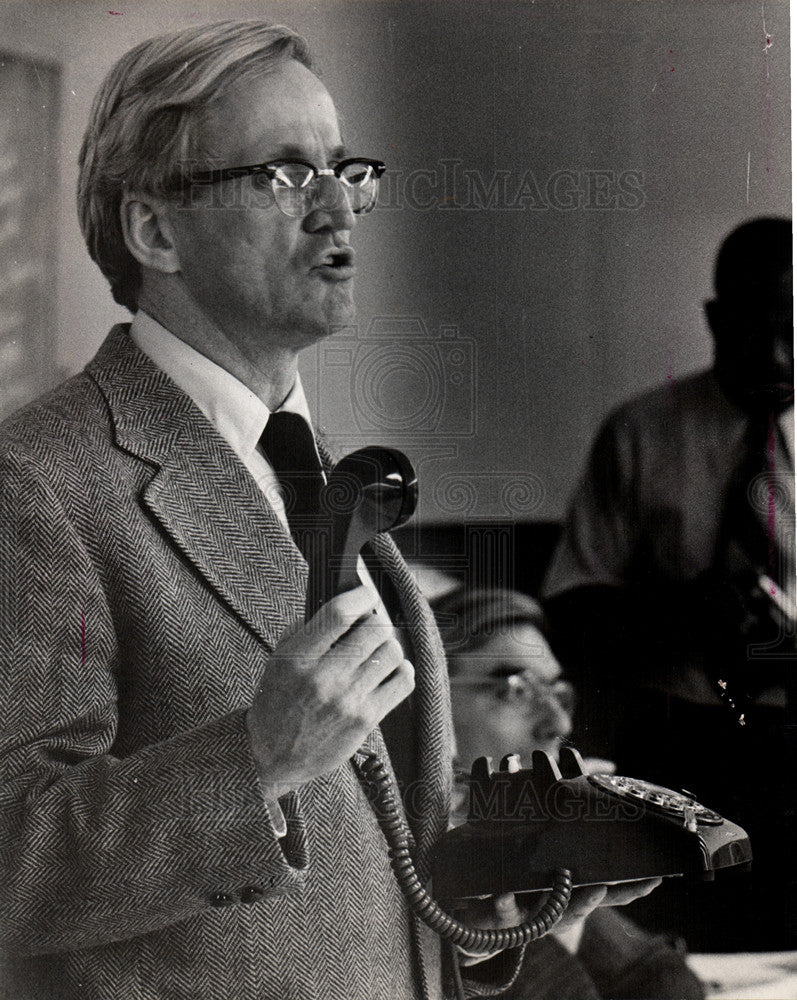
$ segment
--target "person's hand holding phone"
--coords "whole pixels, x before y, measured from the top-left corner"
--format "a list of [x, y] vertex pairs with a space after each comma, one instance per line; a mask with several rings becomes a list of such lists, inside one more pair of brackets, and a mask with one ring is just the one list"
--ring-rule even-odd
[[265, 793], [273, 799], [331, 770], [350, 758], [377, 724], [414, 689], [414, 671], [380, 608], [373, 589], [360, 586], [330, 599], [311, 619], [300, 624], [278, 644], [268, 662], [247, 717], [252, 752]]

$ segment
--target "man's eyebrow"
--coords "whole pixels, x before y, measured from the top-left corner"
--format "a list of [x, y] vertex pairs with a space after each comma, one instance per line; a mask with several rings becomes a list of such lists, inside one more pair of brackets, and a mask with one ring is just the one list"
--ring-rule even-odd
[[[285, 144], [277, 149], [277, 155], [269, 158], [273, 160], [284, 159], [290, 159], [309, 160], [307, 149], [297, 145], [289, 144]], [[346, 157], [347, 153], [346, 147], [341, 144], [329, 151], [327, 162], [337, 162]]]
[[488, 676], [492, 679], [501, 679], [526, 673], [528, 671], [523, 666], [515, 664], [502, 663], [497, 665], [490, 672]]

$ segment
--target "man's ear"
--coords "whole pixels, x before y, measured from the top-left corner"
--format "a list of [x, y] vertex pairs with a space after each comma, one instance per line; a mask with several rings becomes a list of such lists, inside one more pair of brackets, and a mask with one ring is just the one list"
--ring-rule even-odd
[[173, 231], [165, 205], [156, 198], [143, 195], [131, 195], [124, 198], [120, 209], [121, 215], [121, 223], [126, 245], [130, 252], [142, 266], [166, 274], [176, 273], [181, 269], [174, 240]]

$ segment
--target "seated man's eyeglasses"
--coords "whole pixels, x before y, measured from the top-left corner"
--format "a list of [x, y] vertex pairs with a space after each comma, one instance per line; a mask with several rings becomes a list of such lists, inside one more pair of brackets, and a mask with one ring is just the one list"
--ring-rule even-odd
[[302, 218], [316, 206], [329, 209], [336, 208], [340, 195], [336, 184], [330, 195], [324, 196], [322, 192], [323, 178], [334, 177], [341, 185], [353, 214], [364, 214], [373, 210], [378, 196], [379, 180], [387, 166], [379, 160], [360, 158], [347, 158], [330, 168], [319, 169], [307, 161], [282, 159], [253, 165], [198, 171], [179, 177], [168, 186], [172, 189], [186, 195], [193, 187], [214, 185], [233, 179], [251, 176], [253, 188], [257, 191], [270, 187], [278, 210], [290, 218]]
[[572, 684], [561, 677], [550, 681], [542, 679], [533, 673], [498, 667], [485, 677], [481, 678], [462, 677], [454, 676], [449, 679], [452, 688], [470, 688], [488, 693], [497, 700], [506, 703], [518, 703], [537, 704], [553, 699], [567, 712], [572, 712], [575, 706], [575, 696]]

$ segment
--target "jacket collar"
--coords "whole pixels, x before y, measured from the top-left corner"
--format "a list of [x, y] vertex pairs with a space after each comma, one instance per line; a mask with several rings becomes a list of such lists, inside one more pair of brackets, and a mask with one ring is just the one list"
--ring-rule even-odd
[[152, 466], [152, 477], [142, 494], [143, 503], [187, 558], [224, 601], [273, 649], [286, 627], [302, 614], [308, 567], [253, 479], [221, 436], [182, 390], [130, 341], [128, 325], [115, 326], [86, 371], [99, 388], [108, 405], [116, 445]]

